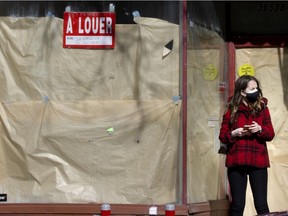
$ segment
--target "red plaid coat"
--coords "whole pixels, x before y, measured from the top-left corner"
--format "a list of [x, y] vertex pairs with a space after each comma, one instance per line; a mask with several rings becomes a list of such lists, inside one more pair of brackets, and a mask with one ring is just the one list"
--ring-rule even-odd
[[[260, 168], [270, 167], [268, 152], [266, 144], [266, 141], [271, 141], [275, 136], [274, 129], [272, 124], [269, 110], [267, 106], [268, 101], [266, 98], [262, 98], [265, 105], [262, 110], [256, 116], [252, 116], [250, 112], [248, 107], [243, 104], [239, 106], [236, 116], [236, 120], [234, 123], [230, 124], [230, 113], [229, 109], [223, 116], [223, 119], [221, 125], [220, 131], [219, 138], [222, 143], [227, 144], [228, 151], [226, 157], [226, 167], [232, 167], [242, 165], [251, 166], [255, 167]], [[262, 132], [249, 135], [241, 137], [232, 137], [230, 132], [237, 128], [242, 127], [245, 125], [250, 125], [253, 121], [257, 122], [262, 128]]]

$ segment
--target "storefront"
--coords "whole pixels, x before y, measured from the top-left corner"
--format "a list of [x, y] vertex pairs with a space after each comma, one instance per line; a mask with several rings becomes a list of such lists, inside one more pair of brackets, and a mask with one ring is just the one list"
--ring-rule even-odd
[[[286, 30], [284, 22], [276, 28], [275, 22], [286, 17], [287, 3], [199, 1], [43, 1], [12, 2], [3, 0], [0, 4], [0, 71], [1, 127], [0, 188], [3, 205], [0, 209], [0, 213], [38, 213], [89, 215], [99, 214], [103, 203], [110, 203], [113, 215], [165, 215], [165, 204], [175, 204], [176, 215], [199, 214], [206, 212], [228, 215], [229, 202], [229, 186], [226, 179], [225, 155], [217, 153], [221, 145], [218, 139], [219, 127], [225, 103], [232, 90], [235, 79], [248, 67], [253, 69], [253, 74], [262, 81], [265, 95], [271, 99], [270, 105], [277, 135], [269, 147], [272, 163], [269, 179], [269, 198], [272, 211], [285, 210], [285, 162], [286, 128], [283, 119], [287, 111], [285, 95]], [[255, 214], [250, 191], [247, 195], [247, 215]]]

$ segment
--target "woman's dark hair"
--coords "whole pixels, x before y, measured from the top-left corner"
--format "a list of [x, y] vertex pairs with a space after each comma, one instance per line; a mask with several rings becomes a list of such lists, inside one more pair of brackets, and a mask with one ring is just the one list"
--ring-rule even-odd
[[247, 88], [248, 82], [251, 82], [249, 81], [254, 80], [257, 84], [257, 88], [259, 92], [259, 96], [257, 100], [252, 104], [249, 103], [249, 107], [251, 111], [252, 115], [254, 115], [262, 109], [261, 106], [263, 102], [261, 100], [263, 95], [261, 90], [259, 81], [253, 76], [247, 75], [242, 75], [244, 76], [240, 76], [236, 81], [234, 87], [234, 91], [233, 95], [231, 99], [228, 103], [227, 105], [227, 109], [230, 109], [231, 113], [231, 122], [234, 122], [236, 113], [240, 104], [246, 99], [241, 93], [243, 91]]

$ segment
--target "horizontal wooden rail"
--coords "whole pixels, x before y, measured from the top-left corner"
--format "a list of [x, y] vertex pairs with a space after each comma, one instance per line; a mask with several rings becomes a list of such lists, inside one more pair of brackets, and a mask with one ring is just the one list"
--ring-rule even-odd
[[189, 215], [202, 216], [219, 215], [224, 216], [228, 216], [229, 214], [229, 207], [230, 203], [229, 200], [210, 200], [212, 201], [198, 203], [188, 204], [187, 206]]
[[[36, 204], [28, 203], [14, 204], [8, 203], [10, 204], [0, 204], [0, 215], [10, 215], [8, 216], [17, 215], [22, 215], [20, 216], [29, 215], [34, 215], [32, 216], [41, 215], [52, 215], [56, 216], [65, 215], [71, 215], [75, 216], [79, 215], [100, 215], [101, 211], [101, 204], [94, 203], [84, 204]], [[149, 209], [152, 207], [157, 207], [157, 215], [165, 215], [165, 205], [136, 205], [114, 204], [110, 204], [111, 208], [111, 215], [149, 215]], [[175, 205], [175, 215], [182, 216], [188, 216], [188, 210], [186, 205]]]
[[[97, 216], [101, 214], [101, 205], [103, 204], [97, 203], [76, 204], [68, 203], [12, 203], [4, 203], [0, 205], [0, 216], [6, 215], [9, 216], [38, 216], [42, 215], [49, 216], [49, 215], [54, 216]], [[224, 216], [228, 215], [229, 209], [229, 200], [212, 200], [212, 201], [182, 205], [175, 205], [175, 216], [202, 215], [219, 215]], [[149, 215], [149, 209], [152, 207], [157, 207], [157, 215], [165, 215], [165, 205], [147, 205], [125, 204], [110, 204], [111, 208], [111, 216], [124, 216], [139, 215], [143, 216], [145, 215]]]

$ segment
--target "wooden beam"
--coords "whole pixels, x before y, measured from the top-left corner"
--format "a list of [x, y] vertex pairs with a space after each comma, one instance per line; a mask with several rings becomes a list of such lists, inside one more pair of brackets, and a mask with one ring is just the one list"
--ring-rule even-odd
[[[46, 214], [47, 215], [74, 215], [72, 216], [81, 215], [100, 215], [101, 211], [101, 204], [94, 203], [86, 204], [33, 204], [29, 203], [13, 204], [4, 204], [0, 205], [0, 215], [23, 215], [33, 215], [33, 216]], [[111, 215], [149, 215], [149, 211], [150, 207], [157, 207], [157, 215], [165, 215], [165, 205], [140, 205], [110, 204], [111, 208]], [[182, 216], [188, 216], [188, 210], [185, 205], [175, 205], [175, 215]]]
[[230, 204], [229, 200], [211, 200], [207, 202], [205, 202], [195, 203], [187, 205], [189, 213], [189, 215], [206, 216], [215, 215], [228, 216], [229, 214], [229, 210]]

